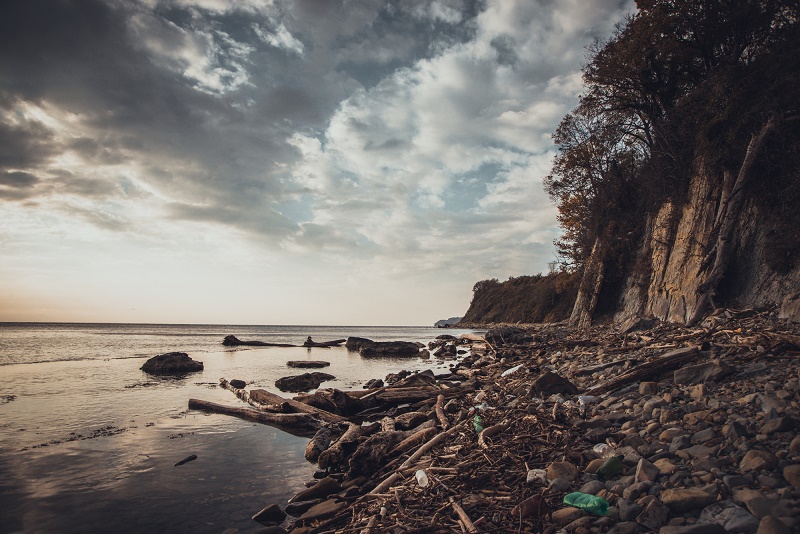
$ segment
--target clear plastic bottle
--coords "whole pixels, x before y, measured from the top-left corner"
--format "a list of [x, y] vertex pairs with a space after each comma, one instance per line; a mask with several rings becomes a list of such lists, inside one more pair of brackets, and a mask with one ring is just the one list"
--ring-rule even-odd
[[596, 515], [607, 515], [609, 504], [606, 500], [601, 497], [580, 492], [574, 492], [566, 495], [563, 499], [564, 504], [585, 510]]
[[418, 483], [420, 487], [424, 488], [429, 485], [429, 480], [427, 475], [424, 470], [421, 469], [416, 471], [415, 476]]

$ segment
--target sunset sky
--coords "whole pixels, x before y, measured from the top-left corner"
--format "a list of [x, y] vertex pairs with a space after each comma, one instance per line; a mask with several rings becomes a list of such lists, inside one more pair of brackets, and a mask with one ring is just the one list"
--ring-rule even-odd
[[551, 134], [582, 92], [580, 69], [592, 40], [606, 37], [634, 6], [627, 0], [378, 1], [134, 0], [26, 0], [5, 3], [0, 23], [0, 321], [60, 321], [360, 325], [425, 325], [466, 311], [477, 280], [546, 272], [559, 231], [554, 209], [542, 188], [554, 151]]

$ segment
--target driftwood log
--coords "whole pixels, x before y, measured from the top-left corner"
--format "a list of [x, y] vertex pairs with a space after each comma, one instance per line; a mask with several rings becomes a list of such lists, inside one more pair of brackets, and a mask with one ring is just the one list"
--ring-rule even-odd
[[334, 444], [320, 454], [318, 458], [318, 464], [320, 468], [325, 469], [344, 464], [349, 456], [356, 448], [358, 444], [358, 438], [365, 435], [373, 430], [373, 427], [363, 427], [359, 425], [348, 423], [348, 428]]
[[698, 346], [693, 346], [674, 350], [667, 353], [655, 360], [637, 366], [609, 381], [594, 387], [588, 390], [586, 394], [593, 395], [597, 395], [615, 391], [625, 386], [638, 381], [645, 381], [653, 377], [674, 369], [685, 365], [695, 359], [700, 352]]
[[308, 462], [316, 463], [321, 453], [328, 449], [335, 434], [331, 428], [324, 427], [319, 430], [316, 433], [309, 442], [305, 450], [304, 456]]
[[280, 396], [262, 389], [259, 389], [250, 391], [250, 398], [259, 403], [270, 405], [286, 403], [296, 412], [304, 413], [313, 415], [322, 420], [331, 423], [335, 423], [346, 422], [345, 418], [339, 415], [331, 413], [316, 407], [291, 399], [286, 399]]
[[286, 414], [272, 413], [256, 410], [250, 408], [221, 405], [213, 402], [196, 399], [189, 399], [188, 408], [214, 413], [228, 415], [250, 421], [273, 426], [293, 435], [301, 437], [312, 437], [321, 426], [320, 420], [310, 414], [302, 413], [292, 413]]

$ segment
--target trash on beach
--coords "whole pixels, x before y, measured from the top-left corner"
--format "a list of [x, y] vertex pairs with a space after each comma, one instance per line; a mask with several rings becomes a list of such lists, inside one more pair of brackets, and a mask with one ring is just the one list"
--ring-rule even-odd
[[609, 504], [604, 498], [580, 492], [574, 492], [564, 496], [563, 500], [564, 504], [584, 510], [596, 515], [607, 515]]
[[426, 473], [423, 469], [418, 469], [415, 474], [415, 477], [420, 487], [424, 488], [429, 485], [429, 481], [428, 477]]
[[515, 372], [524, 366], [522, 365], [524, 364], [520, 364], [516, 366], [515, 366], [504, 371], [500, 376], [503, 377], [507, 376]]

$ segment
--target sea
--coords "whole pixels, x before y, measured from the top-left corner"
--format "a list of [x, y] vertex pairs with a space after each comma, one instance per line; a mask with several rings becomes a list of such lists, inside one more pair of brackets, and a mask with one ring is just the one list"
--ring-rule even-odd
[[[262, 347], [224, 347], [221, 340], [230, 333], [241, 339], [301, 345], [309, 335], [317, 342], [357, 336], [379, 341], [400, 340], [427, 343], [442, 333], [457, 335], [473, 330], [397, 327], [19, 323], [0, 323], [0, 532], [96, 533], [135, 532], [248, 533], [262, 528], [250, 517], [270, 503], [284, 504], [309, 481], [317, 468], [302, 457], [308, 439], [227, 416], [188, 410], [188, 399], [195, 398], [229, 405], [246, 406], [230, 392], [219, 387], [219, 378], [246, 380], [249, 388], [262, 388], [288, 397], [273, 385], [277, 378], [305, 372], [285, 365], [289, 360], [326, 360], [332, 365], [322, 370], [337, 377], [320, 386], [360, 390], [368, 380], [403, 370], [431, 369], [437, 373], [446, 371], [454, 361], [412, 358], [365, 358], [344, 348]], [[203, 362], [205, 370], [180, 377], [154, 377], [139, 370], [149, 357], [177, 350]], [[182, 465], [173, 465], [192, 454], [198, 458]]]

